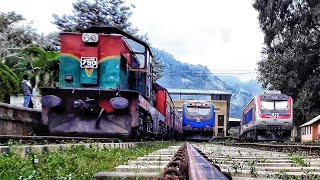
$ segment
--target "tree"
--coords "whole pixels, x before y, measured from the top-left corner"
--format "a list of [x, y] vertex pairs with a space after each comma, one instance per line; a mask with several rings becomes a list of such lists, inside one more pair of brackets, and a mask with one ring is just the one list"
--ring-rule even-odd
[[161, 62], [158, 57], [155, 56], [153, 59], [152, 64], [153, 69], [152, 76], [153, 82], [155, 82], [160, 79], [163, 75], [164, 71], [164, 66]]
[[9, 102], [8, 97], [10, 97], [10, 95], [17, 95], [18, 93], [20, 88], [19, 85], [20, 84], [18, 76], [8, 67], [4, 64], [0, 62], [0, 101], [3, 102]]
[[265, 46], [262, 52], [264, 58], [258, 64], [259, 80], [265, 88], [270, 83], [277, 89], [281, 90], [284, 93], [292, 96], [295, 103], [295, 112], [297, 116], [297, 120], [306, 119], [306, 117], [300, 117], [319, 111], [320, 107], [319, 101], [320, 99], [320, 77], [319, 79], [320, 69], [319, 67], [320, 63], [320, 38], [319, 13], [320, 1], [312, 0], [255, 0], [253, 6], [259, 13], [259, 18], [260, 26], [265, 35], [264, 42]]
[[129, 19], [132, 14], [129, 7], [124, 4], [126, 0], [96, 0], [92, 3], [87, 0], [77, 0], [73, 5], [73, 15], [64, 15], [61, 17], [55, 14], [53, 15], [54, 19], [53, 24], [57, 25], [59, 29], [65, 32], [78, 32], [93, 26], [114, 26], [127, 32], [131, 34], [135, 34], [139, 29], [132, 28]]
[[59, 72], [58, 74], [59, 66], [59, 58], [60, 54], [57, 52], [47, 51], [35, 45], [30, 45], [21, 49], [15, 54], [6, 58], [6, 63], [18, 76], [21, 80], [24, 74], [28, 74], [32, 81], [37, 91], [39, 87], [54, 87], [58, 81], [59, 77]]
[[35, 88], [42, 87], [54, 87], [58, 81], [59, 75], [58, 77], [59, 63], [58, 65], [60, 55], [58, 52], [46, 51], [39, 47], [34, 45], [30, 45], [22, 49], [22, 50], [19, 54], [20, 57], [25, 59], [27, 61], [21, 61], [18, 67], [26, 67], [28, 68], [23, 71], [31, 71], [31, 73], [35, 75]]
[[6, 13], [0, 12], [0, 49], [5, 49], [9, 47], [19, 47], [27, 45], [32, 43], [37, 40], [38, 36], [35, 32], [35, 29], [32, 28], [28, 25], [22, 25], [25, 20], [23, 16], [14, 12], [10, 12]]

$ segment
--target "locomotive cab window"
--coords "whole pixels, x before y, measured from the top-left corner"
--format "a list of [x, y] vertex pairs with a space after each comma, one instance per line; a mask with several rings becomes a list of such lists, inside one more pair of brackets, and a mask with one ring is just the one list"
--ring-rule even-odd
[[275, 101], [275, 109], [278, 110], [288, 110], [288, 101]]
[[197, 114], [197, 110], [198, 112], [197, 107], [187, 107], [187, 114], [193, 115]]
[[198, 110], [200, 115], [209, 115], [211, 111], [209, 107], [199, 107]]
[[288, 101], [273, 101], [261, 100], [261, 109], [266, 110], [288, 110]]
[[192, 115], [209, 115], [211, 111], [212, 110], [208, 107], [198, 107], [188, 106], [187, 109], [187, 114]]
[[136, 59], [138, 62], [139, 66], [137, 66], [141, 69], [145, 68], [145, 56], [142, 54], [135, 54]]
[[125, 38], [125, 40], [127, 43], [131, 48], [133, 52], [142, 53], [146, 52], [145, 51], [145, 47], [141, 44], [128, 38]]
[[138, 61], [139, 67], [140, 69], [145, 68], [146, 60], [146, 58], [144, 54], [146, 50], [146, 48], [141, 44], [128, 38], [125, 38], [125, 40], [130, 47], [134, 53], [134, 57], [132, 58], [134, 58]]
[[261, 109], [266, 110], [273, 110], [274, 108], [274, 102], [272, 101], [266, 101], [262, 100], [261, 103]]
[[127, 73], [127, 59], [122, 55], [121, 54], [120, 64], [120, 68], [123, 72]]

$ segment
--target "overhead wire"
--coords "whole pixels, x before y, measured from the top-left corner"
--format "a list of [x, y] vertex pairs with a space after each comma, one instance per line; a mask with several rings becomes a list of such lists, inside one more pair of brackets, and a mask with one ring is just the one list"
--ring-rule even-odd
[[209, 71], [199, 70], [189, 70], [169, 69], [164, 71], [166, 72], [164, 73], [171, 74], [188, 75], [204, 75], [208, 74], [221, 75], [233, 75], [250, 74], [257, 74], [257, 71], [255, 70], [213, 70]]

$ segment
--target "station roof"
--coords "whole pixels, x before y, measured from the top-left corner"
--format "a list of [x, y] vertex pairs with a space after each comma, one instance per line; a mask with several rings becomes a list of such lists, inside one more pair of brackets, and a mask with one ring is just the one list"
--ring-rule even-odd
[[231, 93], [226, 92], [218, 90], [208, 90], [192, 89], [181, 89], [167, 88], [167, 89], [169, 93], [173, 93], [190, 94], [220, 94], [231, 95]]
[[306, 126], [311, 125], [320, 120], [320, 115], [317, 116], [309, 121], [301, 125], [300, 127], [302, 127]]

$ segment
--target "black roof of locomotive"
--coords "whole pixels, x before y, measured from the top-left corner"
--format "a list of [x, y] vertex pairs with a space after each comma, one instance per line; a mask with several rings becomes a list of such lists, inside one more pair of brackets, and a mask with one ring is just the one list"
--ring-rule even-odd
[[124, 36], [128, 38], [141, 44], [147, 48], [152, 56], [153, 58], [153, 54], [148, 44], [145, 42], [123, 31], [116, 27], [112, 26], [95, 26], [88, 28], [80, 32], [85, 33], [95, 33], [112, 34], [119, 34]]

